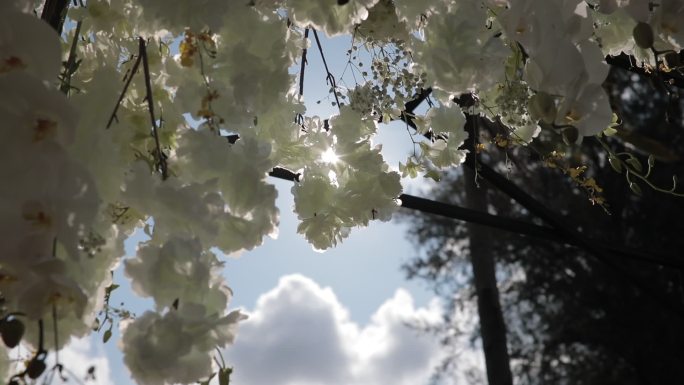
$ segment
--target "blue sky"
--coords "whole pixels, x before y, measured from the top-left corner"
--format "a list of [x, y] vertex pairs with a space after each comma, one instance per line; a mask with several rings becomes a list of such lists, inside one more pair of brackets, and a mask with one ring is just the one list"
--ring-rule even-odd
[[400, 287], [407, 288], [419, 304], [426, 304], [431, 294], [417, 283], [406, 282], [400, 268], [401, 263], [407, 261], [414, 253], [414, 247], [405, 240], [406, 226], [395, 222], [375, 222], [369, 228], [357, 229], [340, 246], [322, 253], [314, 252], [302, 236], [296, 234], [297, 220], [291, 210], [293, 200], [289, 190], [291, 183], [283, 181], [274, 181], [279, 190], [278, 205], [281, 211], [280, 233], [277, 240], [267, 239], [264, 245], [243, 254], [237, 259], [228, 258], [224, 275], [235, 292], [233, 304], [240, 307], [251, 307], [259, 295], [274, 287], [282, 275], [299, 273], [312, 278], [322, 285], [332, 287], [341, 301], [349, 307], [353, 319], [358, 322], [367, 322], [374, 311]]

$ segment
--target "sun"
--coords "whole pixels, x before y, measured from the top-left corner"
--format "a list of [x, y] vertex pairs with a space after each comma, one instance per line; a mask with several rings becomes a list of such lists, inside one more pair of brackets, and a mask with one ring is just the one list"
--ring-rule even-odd
[[332, 148], [328, 148], [325, 152], [323, 152], [321, 156], [321, 160], [326, 163], [334, 164], [338, 162], [339, 158], [335, 153]]

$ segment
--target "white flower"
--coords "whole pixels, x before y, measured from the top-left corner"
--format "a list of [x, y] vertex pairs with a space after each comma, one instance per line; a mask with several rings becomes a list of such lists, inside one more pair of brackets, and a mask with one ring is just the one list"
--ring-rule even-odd
[[394, 4], [398, 18], [412, 27], [420, 25], [423, 18], [428, 16], [441, 2], [441, 1], [436, 0], [416, 1], [414, 0], [395, 0]]
[[162, 0], [139, 0], [140, 5], [144, 8], [143, 16], [145, 19], [166, 29], [177, 33], [182, 32], [184, 28], [188, 27], [194, 31], [201, 31], [207, 28], [210, 30], [217, 30], [222, 26], [230, 12], [238, 12], [243, 8], [248, 8], [240, 2], [217, 0], [186, 0], [174, 1], [173, 6], [169, 6], [169, 2]]
[[230, 211], [237, 215], [243, 215], [254, 210], [258, 207], [263, 207], [274, 204], [275, 190], [273, 186], [265, 182], [268, 173], [275, 165], [270, 158], [271, 150], [270, 143], [250, 138], [242, 138], [232, 145], [225, 139], [207, 130], [186, 130], [180, 140], [178, 154], [184, 179], [199, 183], [203, 183], [216, 178], [222, 195], [230, 207]]
[[379, 0], [373, 7], [369, 9], [369, 14], [367, 18], [358, 25], [357, 31], [363, 36], [369, 37], [378, 42], [388, 42], [394, 39], [408, 41], [409, 37], [405, 21], [399, 21], [395, 8], [394, 1], [388, 0]]
[[323, 250], [335, 245], [348, 235], [352, 226], [366, 226], [372, 220], [389, 220], [392, 214], [398, 207], [396, 199], [401, 192], [400, 175], [395, 172], [389, 172], [377, 147], [372, 149], [368, 141], [363, 141], [356, 143], [347, 143], [335, 148], [340, 158], [335, 164], [322, 162], [305, 168], [302, 181], [291, 188], [295, 199], [295, 211], [301, 221], [297, 231], [303, 234], [316, 250]]
[[450, 105], [448, 106], [443, 105], [431, 109], [426, 116], [430, 123], [432, 130], [435, 134], [447, 133], [448, 134], [465, 132], [464, 131], [466, 120], [465, 116], [459, 106]]
[[0, 381], [5, 381], [8, 379], [10, 372], [9, 373], [11, 363], [10, 358], [8, 354], [7, 348], [2, 343], [0, 346]]
[[537, 124], [533, 122], [530, 123], [523, 126], [516, 127], [513, 132], [513, 138], [518, 141], [522, 144], [529, 144], [532, 140], [538, 136], [541, 131], [541, 127]]
[[215, 347], [223, 347], [233, 341], [237, 323], [246, 317], [237, 311], [224, 316], [206, 313], [203, 306], [190, 303], [181, 303], [178, 310], [170, 309], [164, 315], [147, 311], [125, 327], [120, 346], [124, 354], [124, 360], [134, 379], [142, 385], [157, 385], [177, 383], [189, 384], [209, 376], [211, 372], [211, 353]]
[[56, 142], [63, 146], [72, 142], [77, 119], [76, 112], [63, 94], [56, 90], [47, 88], [39, 79], [23, 71], [14, 71], [0, 76], [0, 120], [2, 124], [0, 128], [0, 146], [4, 147], [19, 146], [22, 152], [33, 146], [40, 146], [48, 142]]
[[684, 3], [680, 0], [661, 0], [655, 9], [651, 23], [656, 33], [658, 33], [671, 44], [675, 50], [680, 51], [684, 45]]
[[586, 74], [586, 82], [593, 84], [602, 84], [607, 77], [609, 72], [609, 66], [606, 62], [600, 47], [594, 42], [586, 40], [578, 44], [578, 47], [582, 55], [584, 62], [584, 66]]
[[372, 88], [372, 83], [367, 82], [362, 85], [359, 85], [348, 92], [348, 96], [350, 102], [349, 106], [343, 106], [343, 108], [351, 107], [351, 109], [364, 116], [370, 116], [374, 109], [375, 109], [376, 101]]
[[370, 140], [355, 142], [337, 143], [333, 149], [338, 159], [337, 164], [330, 165], [337, 174], [342, 174], [349, 169], [356, 170], [375, 175], [381, 173], [387, 169], [386, 165], [381, 154], [382, 145], [371, 146]]
[[45, 2], [41, 0], [6, 0], [0, 3], [0, 12], [6, 12], [10, 10], [18, 10], [25, 13], [30, 13], [35, 11]]
[[[241, 11], [232, 13], [223, 28], [218, 31], [217, 57], [214, 61], [207, 60], [213, 67], [209, 73], [213, 77], [212, 86], [218, 93], [218, 98], [212, 105], [219, 116], [224, 119], [226, 126], [239, 131], [241, 135], [249, 134], [254, 126], [259, 126], [260, 116], [266, 113], [286, 95], [292, 84], [292, 78], [288, 73], [288, 69], [293, 63], [288, 54], [288, 31], [286, 22], [277, 17], [260, 15], [251, 7], [238, 7]], [[250, 39], [244, 39], [244, 31], [250, 31]]]
[[[53, 302], [57, 311], [57, 346], [62, 347], [67, 344], [72, 336], [84, 336], [92, 332], [93, 323], [98, 311], [103, 308], [105, 289], [112, 281], [111, 272], [118, 260], [124, 254], [123, 241], [127, 236], [117, 232], [116, 228], [104, 218], [102, 227], [95, 225], [92, 230], [100, 235], [105, 244], [95, 240], [89, 241], [84, 238], [82, 245], [84, 254], [88, 253], [89, 257], [77, 259], [66, 258], [62, 248], [58, 245], [56, 258], [50, 255], [18, 270], [6, 268], [2, 273], [5, 278], [3, 290], [11, 299], [7, 305], [9, 309], [16, 310], [25, 305], [19, 304], [15, 305], [15, 298], [24, 292], [22, 300], [32, 306], [39, 306], [43, 297], [51, 292], [59, 294], [52, 297], [53, 301], [44, 307], [43, 314], [50, 320]], [[38, 347], [39, 331], [31, 322], [31, 327], [27, 327], [24, 341]], [[43, 331], [45, 341], [55, 341], [52, 327], [46, 327]], [[45, 285], [55, 280], [58, 284], [46, 289]], [[50, 272], [47, 280], [43, 274], [35, 275], [39, 272]], [[82, 303], [85, 296], [87, 303]], [[68, 298], [75, 297], [75, 301]], [[26, 297], [32, 297], [30, 301]]]
[[599, 12], [606, 14], [611, 14], [621, 9], [625, 10], [636, 22], [647, 22], [650, 15], [650, 0], [599, 0]]
[[368, 17], [368, 8], [370, 8], [378, 2], [378, 0], [351, 0], [343, 5], [339, 5], [334, 1], [327, 1], [323, 2], [314, 0], [287, 0], [286, 5], [288, 12], [288, 16], [298, 25], [302, 27], [308, 27], [310, 24], [314, 29], [322, 30], [329, 36], [333, 36], [350, 32], [352, 27]]
[[416, 60], [418, 67], [428, 74], [428, 81], [433, 83], [437, 87], [449, 93], [458, 94], [474, 90], [485, 90], [502, 80], [504, 75], [504, 62], [511, 52], [499, 37], [495, 36], [496, 31], [487, 28], [487, 12], [478, 2], [464, 1], [447, 8], [442, 8], [432, 14], [424, 31], [425, 41], [415, 43]]
[[610, 107], [608, 96], [603, 88], [597, 84], [587, 84], [579, 90], [576, 96], [570, 95], [565, 98], [560, 107], [557, 119], [557, 124], [564, 125], [568, 124], [576, 127], [579, 131], [579, 137], [595, 135], [606, 129], [610, 124], [612, 117], [612, 110]]
[[323, 251], [335, 246], [349, 235], [351, 228], [343, 223], [337, 216], [329, 214], [320, 214], [310, 218], [302, 219], [297, 228], [297, 232], [304, 235], [306, 239], [312, 246], [315, 251]]
[[549, 94], [562, 95], [568, 84], [572, 84], [580, 80], [585, 71], [583, 58], [578, 48], [569, 41], [565, 40], [558, 41], [550, 40], [545, 40], [540, 47], [536, 55], [529, 58], [525, 68], [525, 79], [533, 90], [545, 92]]
[[439, 169], [444, 169], [459, 165], [464, 162], [468, 151], [466, 150], [459, 150], [457, 147], [450, 145], [445, 140], [438, 140], [430, 146], [427, 156], [431, 163]]
[[107, 120], [115, 105], [122, 85], [115, 68], [111, 66], [103, 66], [95, 71], [85, 84], [77, 84], [86, 89], [68, 98], [79, 111], [79, 121], [76, 128], [73, 142], [67, 146], [68, 152], [86, 168], [92, 176], [103, 201], [113, 203], [119, 201], [122, 186], [124, 182], [125, 171], [128, 167], [129, 163], [134, 157], [134, 152], [131, 145], [134, 141], [138, 131], [128, 122], [126, 111], [122, 107], [118, 114], [121, 119], [110, 129], [106, 129]]
[[77, 7], [79, 8], [72, 7], [69, 11], [69, 17], [82, 22], [82, 31], [101, 31], [107, 33], [115, 32], [126, 20], [127, 15], [130, 23], [130, 14], [124, 15], [125, 4], [126, 0], [90, 0], [85, 8]]
[[401, 193], [400, 174], [383, 170], [377, 173], [367, 173], [362, 171], [349, 173], [341, 182], [340, 195], [336, 204], [340, 211], [342, 219], [349, 218], [349, 223], [353, 223], [358, 226], [367, 226], [371, 220], [377, 220], [386, 221], [390, 220], [392, 215], [399, 207], [396, 199]]
[[557, 0], [553, 1], [541, 0], [519, 0], [511, 2], [511, 7], [502, 13], [498, 18], [508, 37], [522, 44], [528, 54], [533, 55], [545, 49], [542, 44], [548, 41], [567, 40], [574, 43], [587, 39], [592, 36], [593, 28], [592, 21], [586, 3], [580, 0]]
[[45, 156], [41, 153], [35, 154], [22, 165], [6, 165], [0, 172], [0, 177], [13, 179], [13, 187], [0, 190], [0, 261], [5, 266], [19, 268], [41, 258], [52, 255], [52, 246], [55, 239], [69, 257], [79, 259], [80, 253], [78, 249], [79, 240], [89, 230], [99, 204], [98, 196], [88, 174], [66, 158], [63, 152], [55, 151]]
[[367, 87], [357, 87], [352, 93], [352, 102], [351, 106], [341, 106], [339, 115], [331, 117], [330, 122], [331, 129], [337, 139], [338, 143], [355, 143], [360, 141], [369, 139], [376, 132], [377, 128], [374, 120], [370, 119], [364, 119], [366, 114], [354, 108], [356, 103], [354, 101], [356, 97], [362, 98], [359, 94], [363, 94]]
[[[15, 71], [25, 71], [41, 80], [52, 82], [57, 79], [61, 64], [61, 50], [59, 38], [56, 33], [48, 24], [34, 16], [8, 9], [0, 11], [0, 76], [4, 73]], [[4, 95], [7, 91], [1, 87]]]
[[301, 218], [310, 218], [321, 214], [325, 214], [334, 198], [335, 192], [335, 188], [331, 183], [327, 175], [317, 170], [307, 169], [301, 182], [294, 185], [291, 189], [295, 199], [295, 210]]
[[224, 212], [225, 203], [217, 191], [215, 179], [203, 184], [180, 185], [178, 180], [170, 178], [162, 184], [158, 175], [153, 175], [146, 164], [137, 161], [129, 175], [122, 197], [123, 202], [139, 212], [154, 217], [155, 221], [155, 237], [161, 241], [166, 239], [171, 235], [192, 237], [197, 236], [207, 244], [211, 244], [218, 234], [219, 222]]
[[204, 250], [198, 240], [188, 240], [175, 237], [169, 240], [162, 246], [156, 246], [149, 241], [138, 248], [137, 258], [125, 261], [125, 274], [132, 279], [133, 291], [142, 296], [153, 296], [158, 310], [169, 306], [176, 300], [203, 304], [212, 312], [221, 312], [226, 308], [230, 293], [222, 278], [219, 271], [222, 265], [213, 253]]
[[429, 111], [426, 118], [430, 123], [433, 133], [438, 137], [445, 133], [446, 138], [437, 139], [430, 147], [428, 155], [429, 160], [437, 167], [441, 169], [459, 165], [464, 162], [468, 151], [459, 149], [468, 137], [468, 133], [464, 130], [466, 119], [460, 107], [451, 105], [447, 106], [442, 105]]
[[620, 9], [607, 15], [598, 13], [594, 15], [597, 26], [595, 32], [600, 42], [602, 51], [606, 55], [618, 55], [622, 52], [630, 54], [635, 47], [635, 43], [632, 39], [633, 30], [637, 22], [632, 18], [623, 9]]
[[216, 206], [216, 236], [211, 238], [200, 236], [206, 244], [219, 247], [226, 252], [252, 248], [262, 242], [262, 237], [267, 234], [274, 234], [277, 224], [278, 210], [275, 204], [277, 192], [274, 186], [266, 182], [267, 173], [275, 166], [271, 158], [271, 144], [248, 136], [231, 145], [226, 140], [207, 130], [198, 131], [188, 130], [182, 136], [178, 153], [181, 172], [180, 177], [195, 184], [208, 186], [213, 185], [219, 195], [214, 198], [222, 200], [222, 206]]
[[[292, 47], [291, 34], [284, 21], [273, 15], [261, 15], [250, 6], [235, 6], [235, 10], [225, 17], [225, 25], [204, 38], [212, 37], [215, 47], [215, 55], [209, 55], [203, 41], [195, 41], [202, 55], [202, 62], [195, 56], [194, 63], [188, 68], [175, 63], [169, 63], [166, 68], [170, 75], [169, 85], [177, 88], [174, 101], [184, 112], [188, 112], [196, 119], [201, 120], [211, 116], [222, 126], [238, 132], [242, 135], [253, 135], [255, 126], [259, 128], [262, 115], [268, 114], [274, 105], [282, 104], [282, 99], [286, 96], [292, 85], [292, 78], [288, 73], [288, 68], [293, 64], [291, 56]], [[205, 84], [205, 79], [200, 73], [205, 74], [210, 86], [209, 91]], [[244, 33], [250, 31], [250, 39], [244, 40]], [[296, 49], [298, 55], [302, 52]]]
[[13, 271], [3, 271], [3, 276], [12, 278], [2, 280], [2, 291], [5, 297], [10, 302], [6, 305], [14, 311], [23, 313], [32, 320], [38, 320], [51, 313], [54, 304], [60, 317], [72, 312], [78, 318], [83, 317], [86, 306], [88, 302], [88, 298], [76, 282], [66, 276], [65, 262], [49, 255], [29, 265], [27, 270], [22, 271], [20, 275], [12, 275]]
[[[202, 182], [185, 183], [177, 178], [172, 177], [162, 182], [159, 175], [153, 175], [147, 165], [138, 161], [131, 171], [122, 196], [123, 202], [137, 211], [153, 217], [155, 221], [154, 230], [154, 241], [162, 242], [172, 237], [180, 236], [189, 238], [198, 237], [203, 245], [219, 247], [223, 252], [228, 253], [244, 249], [250, 249], [262, 243], [265, 235], [272, 234], [277, 224], [278, 211], [275, 205], [276, 192], [273, 186], [264, 183], [254, 191], [258, 202], [264, 203], [264, 206], [250, 206], [250, 210], [246, 211], [245, 206], [241, 206], [242, 199], [249, 200], [254, 197], [222, 195], [219, 186], [219, 180], [215, 178]], [[233, 189], [238, 189], [241, 182], [237, 181]], [[234, 205], [228, 203], [226, 199], [233, 199]], [[263, 176], [249, 175], [260, 180]]]

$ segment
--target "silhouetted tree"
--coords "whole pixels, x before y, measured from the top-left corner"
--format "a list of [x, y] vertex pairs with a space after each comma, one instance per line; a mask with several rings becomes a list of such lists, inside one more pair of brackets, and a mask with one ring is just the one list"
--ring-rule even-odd
[[[494, 258], [507, 332], [508, 345], [515, 382], [527, 384], [661, 384], [680, 383], [684, 377], [684, 272], [679, 268], [612, 254], [606, 259], [572, 246], [489, 229], [487, 248]], [[577, 147], [563, 144], [561, 135], [551, 128], [545, 128], [533, 147], [509, 149], [493, 125], [479, 133], [479, 143], [497, 142], [500, 146], [491, 145], [479, 155], [482, 162], [514, 177], [517, 185], [575, 226], [586, 238], [660, 258], [666, 263], [684, 263], [684, 200], [656, 191], [642, 184], [635, 195], [624, 175], [610, 168], [606, 151], [597, 141], [586, 137], [581, 154]], [[615, 137], [602, 139], [614, 152], [627, 151], [646, 169], [650, 153], [656, 161], [650, 178], [658, 185], [668, 185], [673, 175], [683, 176], [684, 130], [681, 91], [653, 77], [648, 78], [619, 69], [613, 69], [605, 85], [622, 120]], [[476, 257], [476, 247], [465, 223], [414, 212], [404, 212], [412, 224], [409, 234], [420, 254], [404, 267], [409, 277], [427, 280], [451, 305], [445, 313], [444, 342], [450, 344], [458, 334], [450, 327], [460, 306], [474, 306], [476, 287], [468, 259]], [[432, 193], [434, 199], [468, 207], [468, 197], [476, 182], [471, 174], [456, 171], [448, 174]], [[527, 211], [484, 180], [477, 180], [488, 211], [493, 214], [542, 224]], [[589, 202], [587, 192], [567, 171], [587, 166], [582, 178], [593, 178], [601, 189], [607, 211]], [[459, 364], [455, 355], [445, 362], [443, 376]], [[552, 157], [553, 150], [566, 152], [566, 156]]]

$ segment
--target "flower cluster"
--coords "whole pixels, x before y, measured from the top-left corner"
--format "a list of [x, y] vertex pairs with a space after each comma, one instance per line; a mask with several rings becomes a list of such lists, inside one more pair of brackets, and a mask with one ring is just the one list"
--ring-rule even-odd
[[329, 123], [331, 131], [327, 131], [318, 123], [316, 118], [308, 120], [312, 138], [317, 142], [313, 146], [319, 148], [319, 158], [307, 164], [303, 170], [302, 181], [291, 188], [295, 199], [295, 209], [301, 221], [298, 229], [316, 249], [323, 250], [336, 244], [348, 235], [351, 228], [355, 226], [365, 226], [372, 220], [377, 219], [387, 221], [398, 207], [396, 199], [401, 191], [398, 173], [389, 171], [380, 152], [380, 147], [371, 145], [370, 138], [376, 131], [375, 122], [362, 115], [348, 106], [343, 106], [339, 115], [332, 118]]
[[325, 31], [327, 35], [332, 36], [351, 32], [351, 26], [359, 23], [368, 17], [368, 9], [373, 7], [379, 0], [353, 0], [347, 1], [343, 5], [333, 1], [322, 2], [307, 0], [288, 0], [284, 2], [289, 16], [298, 25], [304, 27], [311, 26], [314, 28]]
[[164, 314], [149, 311], [145, 313], [128, 326], [121, 342], [124, 350], [124, 361], [136, 380], [143, 384], [160, 385], [167, 383], [193, 383], [211, 373], [211, 351], [217, 346], [225, 346], [233, 341], [237, 322], [245, 317], [236, 311], [222, 317], [208, 311], [204, 306], [192, 303], [178, 305], [178, 309], [170, 310]]
[[[61, 51], [59, 38], [47, 24], [4, 2], [0, 9], [0, 88], [0, 150], [3, 158], [0, 174], [7, 181], [0, 190], [0, 290], [3, 296], [3, 323], [21, 324], [26, 331], [25, 341], [37, 348], [38, 352], [30, 361], [36, 369], [28, 375], [39, 374], [44, 358], [42, 342], [45, 337], [61, 346], [73, 335], [82, 336], [89, 332], [96, 312], [101, 307], [104, 288], [109, 284], [109, 272], [118, 257], [122, 254], [124, 234], [97, 215], [103, 207], [98, 187], [91, 172], [71, 149], [77, 141], [78, 111], [54, 85], [59, 75]], [[58, 326], [58, 336], [53, 336], [53, 328], [38, 327], [41, 319], [50, 319]], [[94, 243], [93, 233], [107, 237]], [[18, 333], [11, 345], [18, 343], [22, 336]]]
[[[408, 49], [406, 40], [391, 38], [386, 42], [378, 41], [368, 36], [365, 40], [365, 44], [371, 55], [370, 74], [365, 70], [360, 73], [368, 81], [350, 90], [348, 95], [352, 107], [363, 114], [373, 114], [387, 120], [392, 116], [396, 117], [403, 106], [409, 100], [426, 85], [427, 73], [415, 73], [410, 67], [412, 60], [411, 53]], [[358, 49], [355, 45], [352, 50], [348, 51], [350, 55]], [[364, 64], [360, 60], [359, 69]], [[358, 57], [352, 55], [352, 60]]]
[[459, 94], [477, 90], [484, 91], [503, 80], [505, 62], [510, 53], [502, 39], [497, 36], [497, 31], [487, 24], [491, 21], [484, 3], [476, 1], [460, 1], [447, 4], [440, 4], [429, 18], [424, 29], [424, 40], [414, 40], [414, 50], [418, 67], [428, 74], [428, 81], [437, 88], [451, 94]]
[[399, 20], [393, 0], [379, 0], [373, 7], [369, 9], [368, 17], [361, 21], [356, 28], [355, 33], [359, 34], [378, 42], [392, 42], [396, 40], [407, 41], [409, 37], [408, 29], [405, 22]]
[[[89, 0], [85, 6], [70, 5], [62, 37], [33, 14], [43, 2], [11, 0], [0, 3], [0, 175], [6, 183], [0, 191], [0, 289], [4, 300], [0, 323], [27, 324], [25, 340], [38, 352], [29, 362], [43, 363], [45, 352], [38, 335], [61, 345], [88, 332], [112, 291], [110, 271], [123, 260], [123, 240], [142, 226], [150, 237], [123, 266], [137, 294], [154, 298], [155, 309], [124, 323], [121, 346], [134, 378], [142, 384], [189, 383], [211, 375], [211, 350], [233, 342], [241, 313], [227, 310], [231, 294], [220, 274], [222, 264], [212, 249], [233, 253], [259, 246], [265, 237], [277, 234], [279, 211], [275, 204], [277, 190], [266, 178], [274, 167], [288, 168], [301, 176], [292, 188], [300, 231], [317, 250], [335, 246], [354, 228], [392, 217], [401, 193], [400, 175], [384, 161], [380, 146], [372, 144], [379, 120], [410, 119], [427, 140], [414, 140], [416, 151], [399, 167], [404, 176], [431, 175], [464, 162], [465, 112], [484, 114], [507, 125], [516, 143], [530, 143], [543, 126], [571, 131], [571, 142], [603, 131], [613, 116], [603, 84], [608, 72], [605, 55], [624, 52], [646, 62], [684, 47], [684, 6], [678, 0], [603, 0], [589, 4], [579, 0], [378, 0], [322, 1], [308, 0], [203, 1], [119, 0]], [[303, 29], [312, 27], [330, 36], [351, 34], [354, 48], [363, 46], [372, 54], [371, 67], [357, 68], [364, 80], [337, 96], [350, 101], [328, 119], [307, 115], [294, 70], [307, 46]], [[430, 110], [402, 114], [405, 102], [427, 87], [433, 90]], [[466, 92], [478, 103], [461, 107], [452, 102]], [[54, 313], [56, 329], [35, 327]]]
[[515, 2], [500, 17], [501, 23], [509, 38], [520, 43], [529, 57], [525, 67], [525, 80], [533, 90], [554, 96], [557, 112], [552, 122], [561, 126], [575, 126], [579, 132], [579, 138], [601, 132], [610, 123], [611, 113], [607, 95], [600, 86], [607, 75], [608, 69], [603, 59], [603, 55], [598, 45], [590, 40], [593, 31], [592, 22], [587, 4], [579, 1], [557, 2], [530, 1]]
[[[86, 300], [77, 283], [68, 278], [60, 279], [64, 269], [64, 259], [78, 258], [77, 241], [91, 225], [97, 205], [98, 196], [88, 173], [74, 161], [64, 148], [72, 142], [76, 117], [64, 94], [44, 84], [57, 78], [59, 67], [59, 41], [46, 24], [22, 13], [8, 11], [1, 16], [1, 23], [10, 27], [2, 30], [0, 38], [1, 54], [0, 87], [3, 91], [0, 95], [0, 150], [3, 154], [3, 166], [0, 173], [9, 182], [1, 191], [0, 228], [3, 237], [0, 255], [3, 280], [2, 292], [12, 301], [11, 306], [35, 319], [40, 318], [50, 302], [59, 300], [82, 316]], [[39, 299], [25, 300], [34, 290], [41, 293]], [[58, 253], [62, 258], [54, 259]]]

